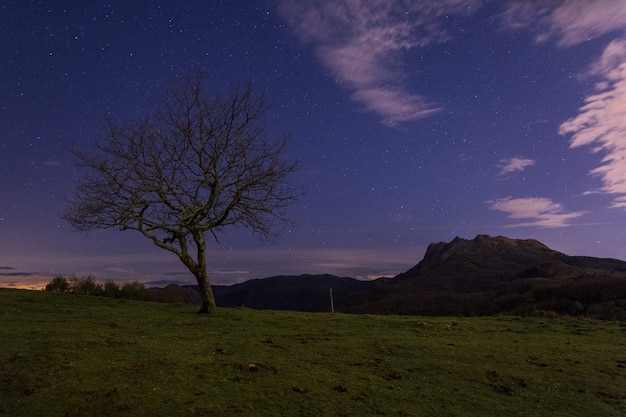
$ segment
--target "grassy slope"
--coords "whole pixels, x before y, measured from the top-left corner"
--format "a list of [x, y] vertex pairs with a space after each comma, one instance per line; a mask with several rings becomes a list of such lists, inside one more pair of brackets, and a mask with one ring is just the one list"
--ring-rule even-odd
[[613, 416], [626, 415], [626, 338], [623, 323], [562, 318], [551, 319], [502, 317], [476, 318], [414, 317], [315, 314], [222, 308], [217, 316], [196, 316], [194, 307], [16, 290], [0, 290], [0, 416], [192, 416], [199, 415], [296, 416], [353, 416], [371, 415], [404, 416]]

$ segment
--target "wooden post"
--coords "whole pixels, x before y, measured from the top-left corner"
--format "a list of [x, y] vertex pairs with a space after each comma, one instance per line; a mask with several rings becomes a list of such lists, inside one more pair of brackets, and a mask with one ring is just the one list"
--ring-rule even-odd
[[334, 306], [333, 295], [333, 291], [331, 287], [330, 290], [330, 301], [331, 309], [331, 313], [334, 313]]

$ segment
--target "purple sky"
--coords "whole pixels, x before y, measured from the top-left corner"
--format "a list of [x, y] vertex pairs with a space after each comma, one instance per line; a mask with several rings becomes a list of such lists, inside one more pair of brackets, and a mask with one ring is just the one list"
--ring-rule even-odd
[[58, 274], [94, 275], [99, 279], [194, 283], [175, 256], [156, 248], [138, 233], [113, 231], [78, 234], [59, 217], [82, 172], [73, 167], [68, 150], [71, 146], [89, 147], [101, 132], [106, 117], [122, 122], [141, 116], [171, 80], [199, 68], [207, 73], [209, 87], [219, 90], [226, 84], [250, 79], [257, 88], [267, 92], [272, 105], [268, 121], [268, 134], [291, 133], [291, 154], [304, 162], [292, 181], [307, 191], [290, 212], [297, 227], [286, 229], [280, 240], [261, 244], [245, 230], [228, 230], [208, 251], [212, 283], [228, 283], [280, 274], [327, 273], [360, 278], [395, 275], [417, 264], [429, 243], [484, 234], [537, 239], [554, 249], [570, 254], [626, 259], [626, 3], [622, 0], [534, 1], [445, 0], [433, 1], [368, 0], [224, 2], [134, 1], [82, 1], [3, 2], [0, 6], [3, 22], [0, 37], [0, 286], [36, 285]]

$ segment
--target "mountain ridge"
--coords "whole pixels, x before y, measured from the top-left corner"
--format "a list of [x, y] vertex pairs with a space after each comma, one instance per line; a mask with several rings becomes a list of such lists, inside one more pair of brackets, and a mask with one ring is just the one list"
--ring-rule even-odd
[[350, 313], [428, 315], [457, 315], [468, 316], [502, 314], [557, 314], [584, 315], [601, 318], [626, 319], [626, 262], [617, 259], [567, 255], [557, 251], [534, 239], [521, 240], [481, 234], [472, 239], [455, 238], [449, 242], [430, 243], [421, 262], [394, 277], [365, 281], [325, 274], [319, 275], [279, 276], [251, 280], [229, 286], [213, 286], [218, 306], [315, 312], [330, 311], [330, 289], [332, 288], [335, 311]]
[[534, 239], [522, 240], [499, 236], [477, 235], [474, 239], [468, 240], [457, 237], [450, 241], [430, 244], [422, 261], [405, 272], [397, 275], [387, 290], [356, 294], [346, 302], [345, 311], [359, 313], [449, 315], [534, 314], [545, 312], [575, 315], [589, 314], [596, 316], [626, 316], [626, 262], [615, 259], [565, 255]]

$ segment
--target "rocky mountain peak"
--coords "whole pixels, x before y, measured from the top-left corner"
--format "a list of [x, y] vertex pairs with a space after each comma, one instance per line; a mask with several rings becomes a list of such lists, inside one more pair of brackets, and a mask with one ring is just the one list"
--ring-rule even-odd
[[509, 238], [501, 236], [493, 237], [485, 234], [481, 234], [470, 240], [456, 237], [450, 242], [433, 243], [429, 245], [422, 261], [399, 278], [409, 278], [434, 272], [440, 274], [464, 272], [469, 275], [480, 273], [487, 273], [492, 274], [502, 270], [510, 272], [516, 269], [523, 269], [533, 264], [550, 260], [560, 259], [566, 255], [549, 248], [537, 240], [532, 239], [522, 240]]

